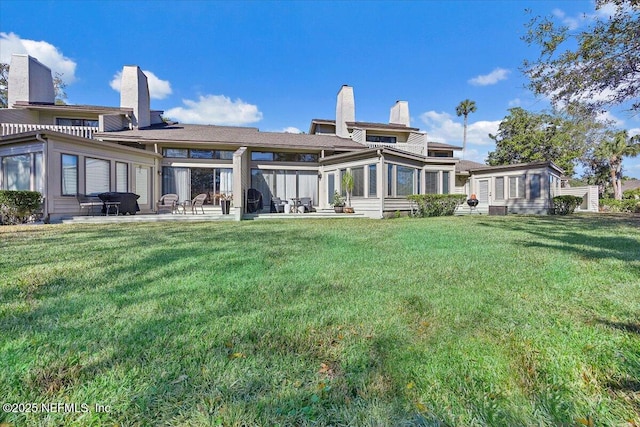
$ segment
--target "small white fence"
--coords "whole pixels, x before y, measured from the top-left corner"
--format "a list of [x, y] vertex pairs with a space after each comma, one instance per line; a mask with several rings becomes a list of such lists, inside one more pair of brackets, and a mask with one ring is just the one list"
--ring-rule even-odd
[[46, 125], [37, 124], [0, 123], [0, 129], [1, 135], [4, 136], [37, 130], [50, 130], [70, 135], [89, 139], [93, 139], [93, 134], [98, 131], [98, 127], [72, 126]]

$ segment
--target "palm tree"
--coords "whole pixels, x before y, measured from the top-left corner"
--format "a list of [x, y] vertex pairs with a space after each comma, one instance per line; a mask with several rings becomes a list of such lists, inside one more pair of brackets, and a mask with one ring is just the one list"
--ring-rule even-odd
[[477, 110], [476, 105], [474, 101], [468, 99], [464, 99], [466, 100], [460, 102], [460, 104], [456, 108], [456, 112], [457, 116], [464, 116], [464, 122], [463, 145], [463, 152], [462, 154], [464, 159], [464, 154], [466, 149], [467, 131], [468, 115], [476, 111]]
[[596, 156], [607, 161], [609, 168], [609, 172], [614, 192], [614, 198], [618, 200], [622, 200], [622, 188], [621, 184], [622, 170], [622, 163], [623, 157], [634, 157], [640, 154], [640, 136], [635, 136], [629, 139], [627, 131], [621, 131], [614, 133], [612, 138], [609, 138], [600, 143], [596, 150]]

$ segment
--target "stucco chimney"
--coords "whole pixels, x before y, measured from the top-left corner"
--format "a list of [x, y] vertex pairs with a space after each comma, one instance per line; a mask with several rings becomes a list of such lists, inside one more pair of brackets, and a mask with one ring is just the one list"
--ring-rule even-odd
[[391, 108], [390, 112], [390, 116], [389, 123], [403, 125], [409, 127], [410, 125], [409, 107], [407, 101], [396, 101], [395, 105]]
[[12, 54], [8, 79], [8, 108], [12, 108], [15, 103], [20, 101], [23, 102], [49, 104], [54, 104], [55, 100], [54, 88], [51, 70], [35, 58], [24, 54]]
[[346, 122], [355, 122], [355, 105], [353, 88], [347, 85], [343, 85], [337, 95], [336, 116], [336, 135], [345, 138], [349, 138], [349, 132], [347, 128]]
[[121, 90], [121, 100], [120, 105], [124, 108], [132, 108], [134, 117], [132, 117], [133, 126], [140, 128], [150, 126], [150, 99], [148, 85], [146, 76], [138, 66], [124, 66], [122, 71]]

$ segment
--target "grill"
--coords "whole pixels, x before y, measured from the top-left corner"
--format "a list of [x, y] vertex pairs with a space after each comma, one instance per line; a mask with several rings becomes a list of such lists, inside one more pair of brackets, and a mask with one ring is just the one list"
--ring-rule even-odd
[[479, 201], [476, 196], [475, 194], [471, 194], [471, 196], [467, 199], [467, 203], [470, 208], [470, 212], [473, 213], [474, 211], [480, 213], [477, 211], [477, 207], [479, 203]]

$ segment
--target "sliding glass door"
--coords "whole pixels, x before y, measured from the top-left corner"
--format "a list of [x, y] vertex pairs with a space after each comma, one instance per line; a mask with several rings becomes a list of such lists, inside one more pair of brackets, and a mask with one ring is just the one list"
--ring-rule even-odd
[[162, 176], [162, 194], [177, 194], [180, 201], [191, 200], [199, 194], [203, 193], [207, 194], [206, 204], [219, 204], [219, 198], [215, 195], [220, 194], [231, 195], [233, 192], [233, 169], [229, 168], [205, 168], [195, 167], [191, 168], [183, 167], [163, 167]]

